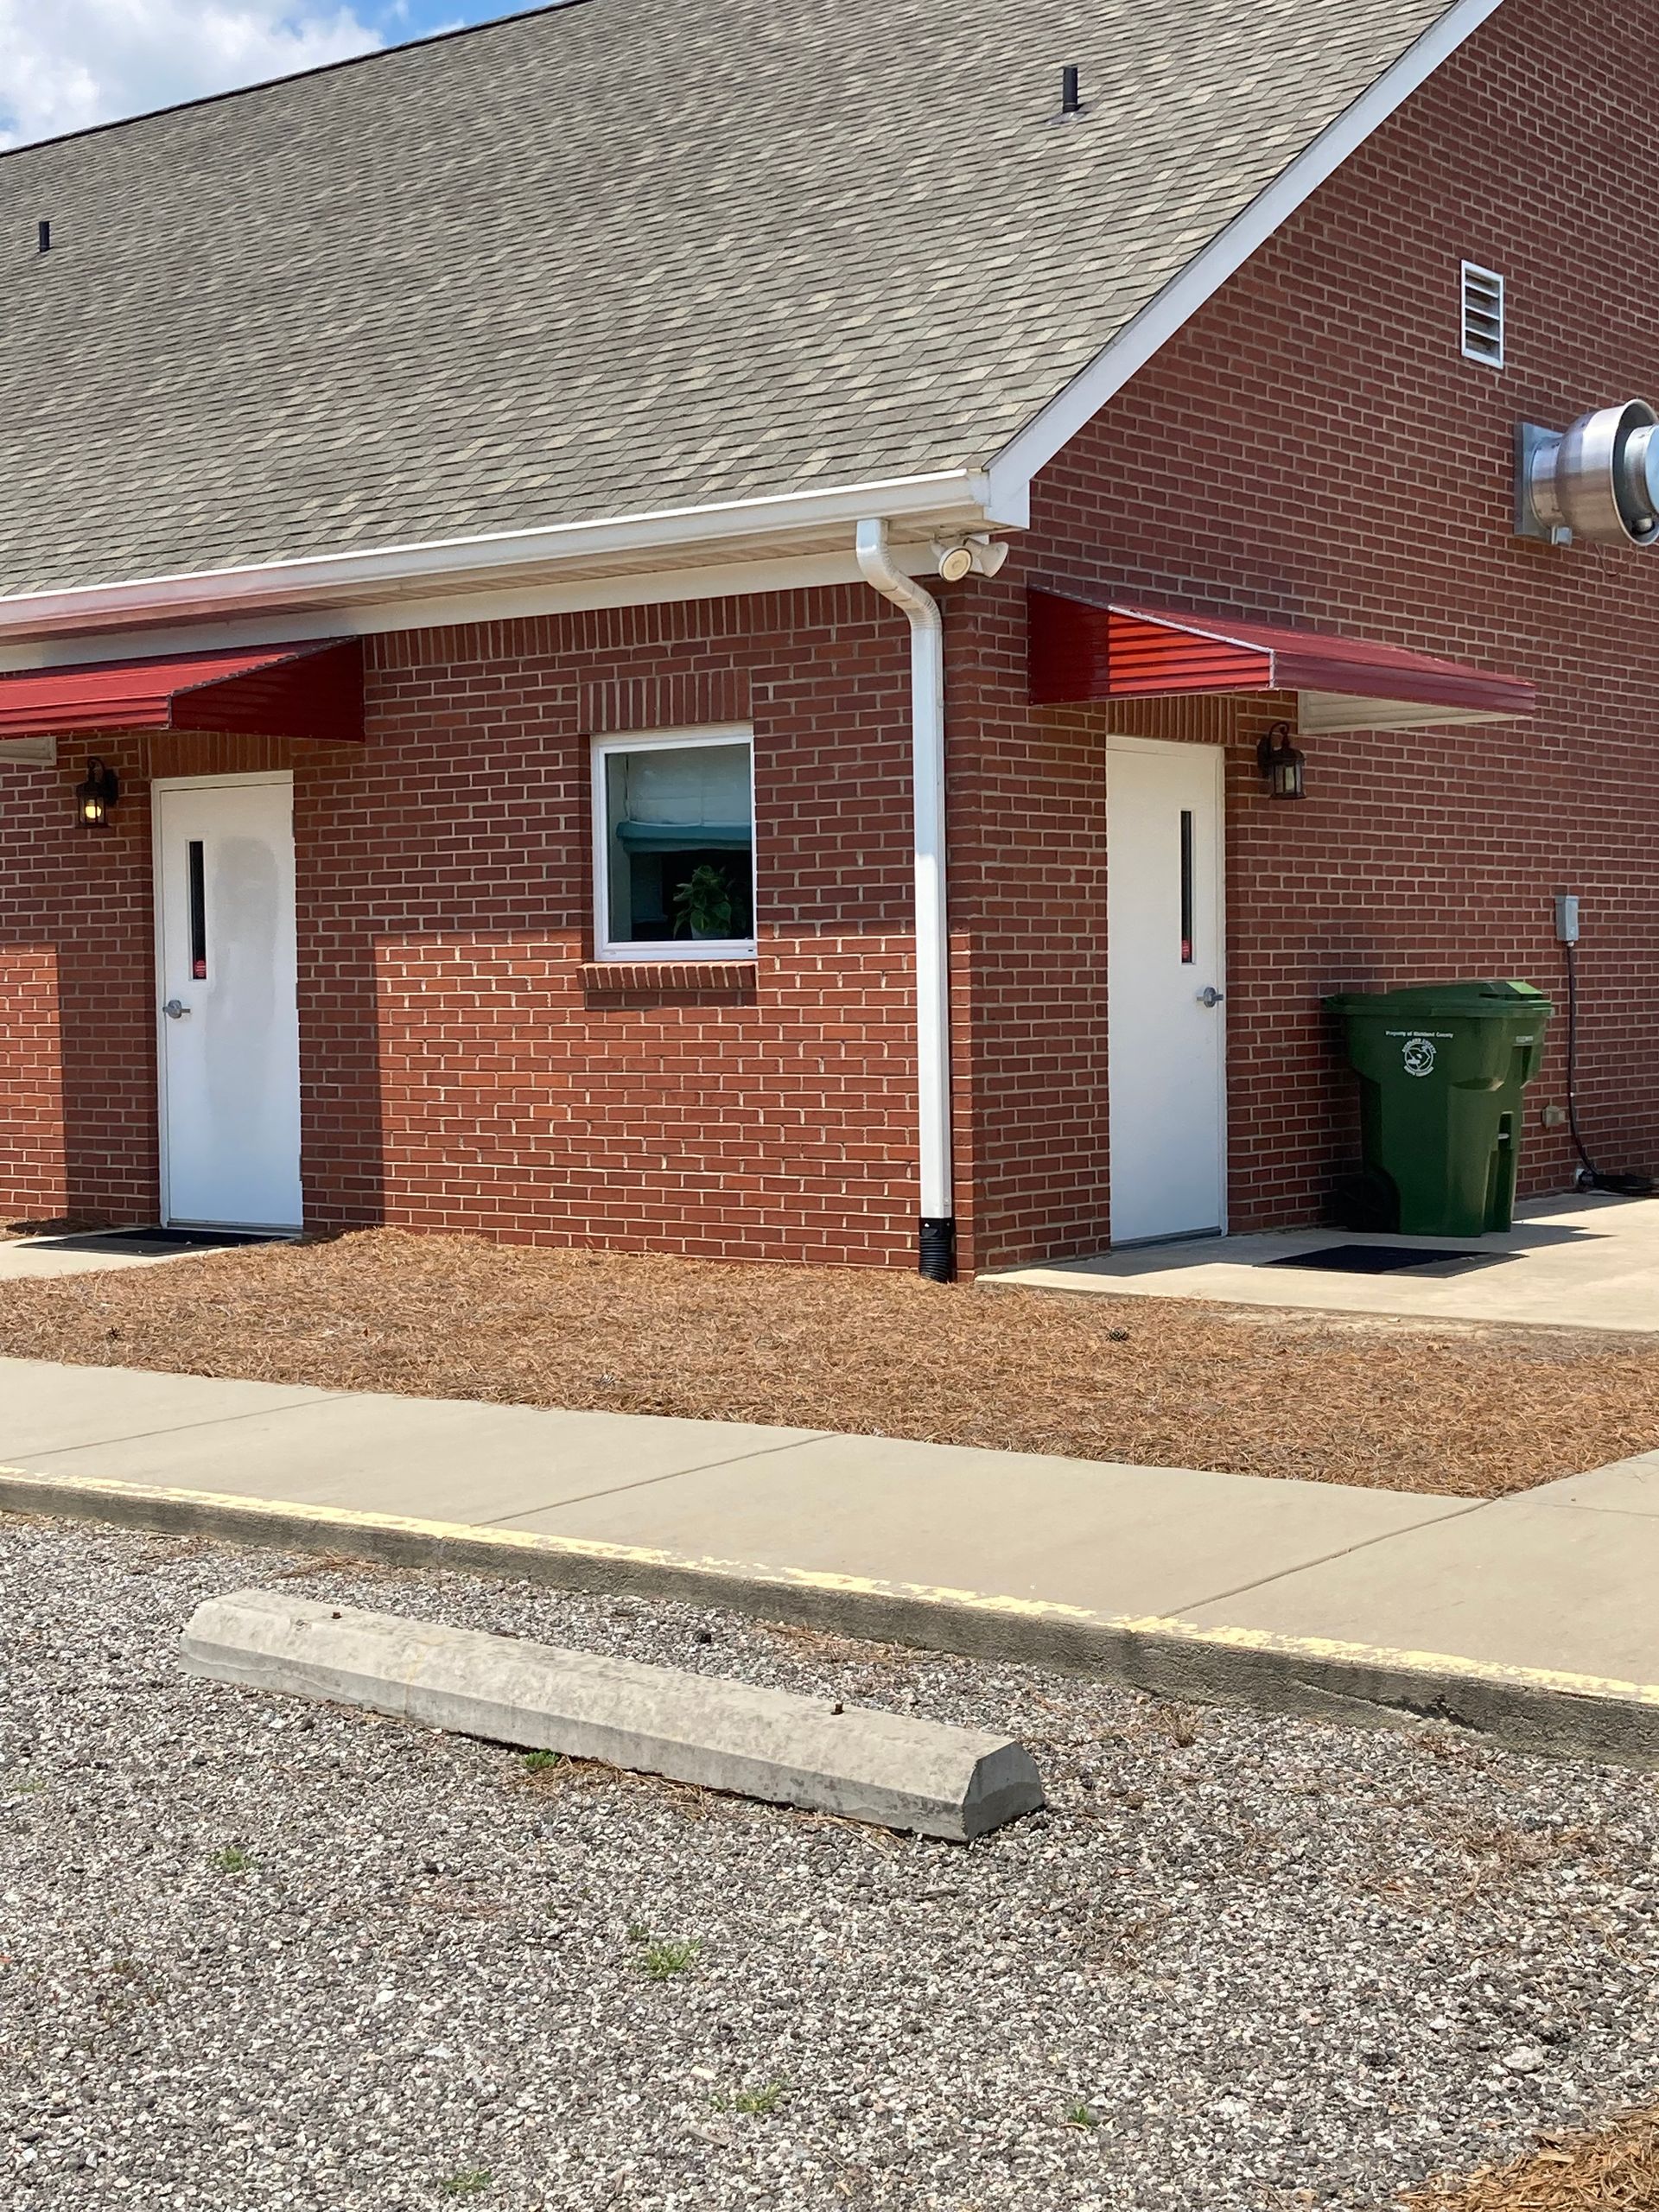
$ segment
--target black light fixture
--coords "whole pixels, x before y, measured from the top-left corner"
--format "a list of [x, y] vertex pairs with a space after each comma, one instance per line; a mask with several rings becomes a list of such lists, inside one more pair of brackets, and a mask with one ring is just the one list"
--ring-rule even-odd
[[89, 830], [105, 830], [111, 827], [110, 816], [120, 796], [118, 776], [100, 760], [94, 757], [88, 761], [86, 779], [77, 787], [78, 816], [82, 826]]
[[1305, 797], [1304, 779], [1305, 754], [1293, 744], [1290, 725], [1283, 721], [1273, 724], [1259, 742], [1257, 755], [1259, 768], [1268, 786], [1268, 796], [1274, 799], [1300, 800]]

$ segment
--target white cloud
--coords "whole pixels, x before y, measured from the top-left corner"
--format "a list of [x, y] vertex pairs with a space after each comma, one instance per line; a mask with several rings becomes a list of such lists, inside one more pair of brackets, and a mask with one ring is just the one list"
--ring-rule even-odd
[[0, 0], [0, 144], [25, 143], [346, 58], [382, 45], [380, 33], [346, 3], [325, 10], [283, 0]]

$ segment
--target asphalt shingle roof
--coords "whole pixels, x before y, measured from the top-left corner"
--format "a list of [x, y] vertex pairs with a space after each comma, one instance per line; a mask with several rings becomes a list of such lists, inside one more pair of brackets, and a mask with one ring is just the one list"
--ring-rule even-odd
[[[0, 158], [0, 592], [47, 589], [905, 476], [987, 461], [1199, 250], [1443, 12], [1444, 0], [578, 0], [573, 4]], [[1081, 66], [1087, 113], [1058, 123], [1061, 63]], [[51, 219], [53, 251], [36, 253], [38, 219]]]

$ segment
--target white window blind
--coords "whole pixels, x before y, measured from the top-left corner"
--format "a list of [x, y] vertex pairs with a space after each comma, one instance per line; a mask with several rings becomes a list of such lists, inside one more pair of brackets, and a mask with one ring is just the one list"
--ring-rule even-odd
[[618, 756], [620, 789], [617, 795], [620, 823], [646, 826], [748, 828], [751, 819], [749, 751], [746, 745], [647, 749]]

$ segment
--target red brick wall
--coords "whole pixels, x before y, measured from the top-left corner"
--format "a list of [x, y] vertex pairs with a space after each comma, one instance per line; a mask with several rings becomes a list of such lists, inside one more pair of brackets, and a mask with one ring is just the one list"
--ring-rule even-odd
[[[1585, 895], [1585, 1121], [1608, 1160], [1652, 1164], [1659, 1066], [1650, 753], [1659, 696], [1659, 568], [1640, 556], [1517, 544], [1509, 530], [1510, 428], [1521, 415], [1557, 423], [1649, 381], [1648, 226], [1659, 163], [1645, 127], [1656, 71], [1637, 12], [1509, 0], [1492, 22], [1260, 253], [1043, 475], [1032, 531], [1000, 579], [947, 593], [959, 1217], [965, 1262], [991, 1265], [1097, 1245], [1107, 1214], [1103, 708], [1033, 714], [1025, 704], [1023, 584], [1066, 582], [1355, 631], [1531, 676], [1543, 700], [1531, 727], [1308, 741], [1310, 798], [1299, 809], [1264, 801], [1250, 754], [1269, 705], [1116, 715], [1151, 734], [1229, 735], [1233, 1207], [1236, 1224], [1309, 1218], [1354, 1143], [1351, 1092], [1318, 1013], [1325, 989], [1478, 970], [1558, 980], [1550, 894]], [[387, 637], [370, 647], [368, 747], [296, 760], [308, 1199], [321, 1225], [375, 1221], [718, 1254], [912, 1265], [916, 1211], [906, 627], [863, 586]], [[112, 836], [86, 837], [68, 804], [85, 747], [57, 775], [0, 768], [0, 1197], [9, 1214], [146, 1217], [155, 1208], [154, 1011], [145, 775], [260, 766], [287, 753], [194, 739], [100, 747], [129, 780]], [[749, 715], [757, 732], [760, 957], [750, 985], [589, 969], [588, 732]], [[1457, 264], [1466, 255], [1510, 278], [1510, 366], [1497, 374], [1459, 358]], [[1528, 1180], [1564, 1183], [1571, 1158], [1533, 1116]], [[1536, 1105], [1561, 1096], [1559, 1038]]]
[[[110, 738], [93, 748], [64, 747], [58, 771], [0, 766], [0, 1219], [153, 1220], [156, 1178], [152, 911], [150, 903], [149, 813], [138, 746]], [[130, 791], [105, 834], [79, 829], [73, 793], [92, 748], [118, 771]]]
[[[368, 747], [301, 778], [296, 799], [302, 898], [302, 1024], [307, 1064], [306, 1181], [311, 1212], [324, 1225], [364, 1221], [753, 1257], [906, 1263], [912, 1257], [916, 1206], [906, 632], [863, 588], [637, 609], [382, 638], [371, 644]], [[590, 733], [751, 717], [756, 747], [759, 960], [741, 978], [591, 967]]]
[[1107, 1236], [1106, 1019], [1106, 791], [1098, 731], [1090, 716], [1033, 717], [1027, 709], [1024, 592], [1009, 565], [1007, 578], [945, 594], [949, 764], [949, 843], [952, 922], [969, 949], [962, 984], [973, 1078], [957, 1109], [959, 1206], [974, 1230], [962, 1243], [964, 1268], [1098, 1248]]
[[[1034, 879], [1055, 881], [1035, 933], [1058, 950], [1085, 938], [1071, 988], [1048, 963], [1035, 1019], [1020, 988], [1029, 950], [989, 933], [976, 952], [982, 1259], [998, 1262], [1065, 1248], [1102, 1203], [1103, 1045], [1080, 1086], [1079, 1012], [1103, 1027], [1104, 895], [1072, 853], [1052, 817], [1057, 752], [1077, 765], [1072, 798], [1100, 788], [1106, 727], [1161, 730], [1125, 707], [1029, 715], [1019, 698], [1022, 582], [1043, 581], [1343, 630], [1524, 675], [1541, 687], [1535, 722], [1412, 734], [1308, 738], [1308, 799], [1299, 807], [1267, 802], [1252, 758], [1262, 706], [1241, 713], [1229, 773], [1230, 1049], [1233, 1222], [1239, 1227], [1311, 1218], [1357, 1141], [1351, 1090], [1319, 1011], [1324, 991], [1470, 974], [1515, 974], [1553, 990], [1562, 980], [1550, 899], [1566, 888], [1584, 895], [1582, 1092], [1586, 1133], [1604, 1164], [1659, 1166], [1659, 895], [1653, 781], [1659, 730], [1659, 556], [1583, 547], [1556, 552], [1512, 536], [1510, 442], [1518, 418], [1561, 426], [1587, 407], [1654, 391], [1651, 221], [1659, 161], [1646, 120], [1659, 87], [1659, 62], [1642, 11], [1550, 0], [1512, 0], [1251, 261], [1042, 475], [1030, 535], [997, 582], [959, 601], [956, 617], [995, 671], [995, 699], [974, 699], [1004, 882], [1021, 841]], [[1460, 357], [1458, 265], [1467, 257], [1509, 279], [1508, 366], [1497, 372]], [[1561, 1020], [1544, 1077], [1529, 1095], [1524, 1185], [1564, 1186], [1575, 1161], [1538, 1112], [1564, 1096]], [[964, 891], [994, 864], [964, 836], [956, 865]], [[1026, 747], [1039, 766], [1028, 806], [1016, 763]]]
[[[157, 1198], [149, 776], [294, 766], [307, 1218], [322, 1228], [373, 1223], [744, 1256], [913, 1265], [917, 1207], [907, 626], [861, 584], [830, 590], [385, 636], [369, 644], [367, 744], [361, 749], [296, 747], [207, 737], [98, 741], [126, 786], [109, 836], [80, 831], [71, 801], [86, 746], [66, 747], [60, 772], [0, 770], [0, 1205], [8, 1217], [153, 1218]], [[757, 763], [758, 961], [740, 971], [592, 965], [590, 739], [594, 731], [752, 720]]]

